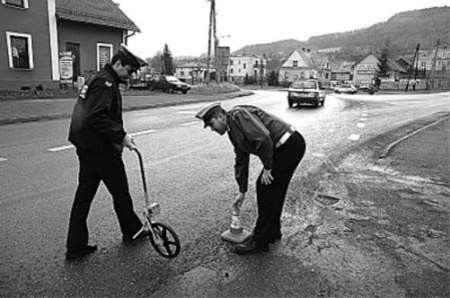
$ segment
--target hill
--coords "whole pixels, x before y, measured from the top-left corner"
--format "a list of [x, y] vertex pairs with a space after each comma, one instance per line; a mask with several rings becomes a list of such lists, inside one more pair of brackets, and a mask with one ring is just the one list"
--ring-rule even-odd
[[435, 44], [438, 38], [446, 42], [450, 42], [450, 7], [445, 6], [425, 9], [402, 12], [394, 15], [385, 22], [375, 24], [367, 28], [341, 33], [335, 33], [310, 37], [306, 42], [320, 49], [340, 47], [347, 48], [361, 47], [375, 51], [379, 50], [379, 47], [384, 45], [388, 42], [392, 51], [396, 53], [412, 52], [419, 42], [422, 49], [431, 49]]
[[444, 6], [403, 12], [394, 15], [385, 22], [378, 23], [366, 28], [347, 32], [327, 34], [323, 35], [310, 37], [307, 41], [301, 41], [293, 39], [284, 40], [263, 44], [258, 44], [246, 46], [232, 53], [235, 54], [247, 54], [266, 55], [271, 65], [267, 65], [269, 69], [276, 69], [281, 63], [294, 49], [303, 48], [309, 48], [315, 50], [331, 49], [326, 55], [333, 60], [344, 60], [355, 61], [369, 52], [377, 52], [388, 44], [390, 55], [407, 54], [412, 54], [417, 44], [421, 43], [421, 49], [431, 49], [436, 43], [437, 39], [441, 39], [442, 44], [450, 44], [450, 7]]

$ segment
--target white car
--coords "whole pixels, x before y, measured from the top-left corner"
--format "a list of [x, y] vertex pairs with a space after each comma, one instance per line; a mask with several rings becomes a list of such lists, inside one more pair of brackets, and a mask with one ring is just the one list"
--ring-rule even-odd
[[357, 88], [351, 84], [344, 84], [337, 86], [334, 88], [334, 92], [337, 93], [342, 93], [353, 94], [357, 93]]
[[321, 90], [318, 81], [313, 79], [309, 80], [304, 80], [296, 81], [292, 83], [288, 90], [288, 104], [291, 108], [295, 103], [298, 106], [305, 103], [307, 104], [311, 104], [315, 107], [318, 107], [319, 105], [323, 106], [325, 101], [325, 91]]

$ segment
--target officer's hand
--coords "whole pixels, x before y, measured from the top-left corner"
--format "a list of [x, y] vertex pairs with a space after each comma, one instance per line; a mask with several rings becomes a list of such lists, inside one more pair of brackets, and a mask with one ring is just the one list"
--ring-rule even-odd
[[235, 202], [234, 202], [232, 207], [232, 211], [234, 215], [239, 215], [240, 211], [240, 209], [245, 199], [245, 193], [239, 193], [236, 197]]
[[130, 135], [126, 134], [122, 142], [123, 146], [127, 147], [129, 150], [133, 150], [136, 149], [136, 146], [133, 139]]
[[261, 182], [265, 185], [270, 185], [274, 179], [271, 173], [271, 169], [267, 170], [268, 169], [263, 169], [263, 172], [261, 176]]

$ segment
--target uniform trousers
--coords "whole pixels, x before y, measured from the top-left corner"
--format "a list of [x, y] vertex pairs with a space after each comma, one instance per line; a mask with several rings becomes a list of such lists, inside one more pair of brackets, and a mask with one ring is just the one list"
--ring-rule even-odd
[[267, 185], [262, 184], [261, 180], [262, 172], [257, 180], [256, 186], [258, 213], [258, 218], [253, 233], [253, 238], [258, 245], [265, 245], [267, 242], [276, 237], [281, 237], [281, 224], [280, 220], [285, 198], [289, 184], [294, 172], [304, 155], [306, 147], [304, 139], [298, 132], [294, 132], [284, 144], [275, 150], [272, 172], [273, 180], [271, 184]]
[[131, 197], [129, 191], [128, 183], [125, 168], [121, 156], [112, 154], [98, 155], [87, 154], [77, 150], [79, 161], [79, 167], [78, 185], [71, 211], [68, 231], [67, 246], [67, 251], [76, 251], [84, 247], [88, 242], [88, 236], [87, 219], [91, 204], [99, 185], [100, 181], [103, 181], [112, 196], [114, 209], [118, 218], [119, 223], [123, 237], [130, 238], [138, 232], [142, 227], [142, 223], [134, 211]]

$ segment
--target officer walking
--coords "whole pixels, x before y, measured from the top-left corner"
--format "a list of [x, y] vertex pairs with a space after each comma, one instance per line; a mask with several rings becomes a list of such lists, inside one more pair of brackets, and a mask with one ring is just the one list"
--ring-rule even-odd
[[148, 235], [136, 213], [134, 212], [125, 170], [121, 155], [124, 146], [131, 150], [135, 148], [133, 140], [124, 130], [122, 116], [122, 99], [119, 88], [119, 84], [127, 80], [131, 74], [141, 67], [147, 64], [144, 60], [132, 54], [123, 44], [120, 49], [112, 58], [111, 63], [107, 65], [83, 86], [74, 108], [72, 115], [69, 134], [69, 141], [75, 145], [79, 163], [78, 185], [70, 215], [67, 243], [66, 259], [71, 260], [79, 258], [95, 251], [97, 247], [93, 245], [88, 245], [88, 236], [87, 219], [90, 207], [100, 182], [103, 181], [112, 196], [114, 208], [118, 218], [124, 241], [128, 242]]
[[258, 212], [258, 217], [250, 240], [235, 247], [235, 252], [242, 255], [268, 251], [268, 243], [273, 243], [282, 238], [280, 218], [288, 186], [296, 168], [300, 162], [305, 152], [305, 142], [300, 133], [287, 123], [255, 106], [243, 105], [235, 106], [228, 112], [216, 103], [204, 108], [197, 113], [196, 117], [204, 121], [204, 126], [222, 135], [227, 132], [235, 153], [235, 177], [239, 187], [239, 193], [233, 206], [238, 209], [244, 201], [248, 186], [249, 155], [253, 154], [258, 156], [263, 164], [263, 168], [257, 180], [256, 185]]

